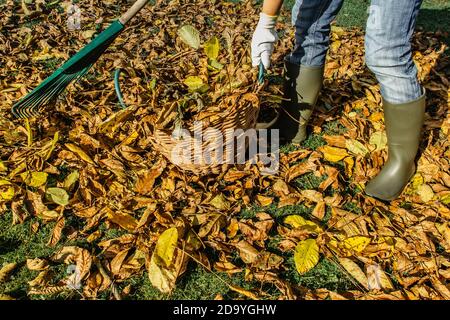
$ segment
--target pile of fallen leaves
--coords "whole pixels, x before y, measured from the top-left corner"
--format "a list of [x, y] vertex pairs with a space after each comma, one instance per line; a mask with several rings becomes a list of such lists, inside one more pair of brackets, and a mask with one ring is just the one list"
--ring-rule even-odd
[[[53, 294], [65, 291], [76, 291], [82, 298], [91, 299], [108, 289], [116, 299], [126, 295], [132, 288], [119, 289], [122, 281], [146, 272], [153, 286], [165, 293], [171, 293], [191, 262], [210, 271], [232, 274], [244, 272], [245, 280], [271, 284], [279, 290], [278, 299], [450, 299], [450, 189], [449, 154], [449, 59], [443, 44], [432, 34], [417, 33], [414, 38], [414, 58], [418, 65], [420, 80], [427, 90], [428, 106], [417, 173], [400, 198], [388, 204], [365, 195], [362, 191], [367, 181], [379, 171], [387, 157], [380, 92], [373, 75], [364, 67], [363, 33], [333, 27], [331, 47], [326, 67], [326, 81], [312, 126], [318, 144], [282, 153], [280, 172], [272, 176], [262, 175], [259, 166], [250, 164], [232, 168], [220, 175], [198, 176], [182, 171], [153, 150], [150, 141], [161, 107], [177, 102], [177, 107], [164, 126], [174, 128], [233, 90], [246, 90], [254, 84], [256, 74], [249, 66], [249, 40], [258, 17], [256, 8], [250, 1], [235, 3], [220, 1], [172, 1], [147, 8], [114, 43], [84, 79], [70, 87], [50, 112], [37, 119], [13, 120], [9, 112], [11, 105], [53, 71], [55, 67], [84, 45], [126, 7], [126, 1], [81, 1], [77, 3], [85, 14], [81, 30], [68, 33], [58, 6], [47, 6], [40, 2], [25, 1], [20, 4], [8, 0], [0, 16], [0, 215], [11, 211], [13, 225], [32, 219], [31, 234], [50, 222], [55, 226], [47, 245], [57, 248], [51, 257], [28, 257], [24, 266], [11, 263], [0, 267], [0, 282], [5, 281], [19, 266], [40, 272], [29, 284], [29, 294]], [[334, 261], [352, 281], [354, 290], [335, 293], [326, 289], [312, 290], [286, 280], [285, 274], [290, 271], [285, 256], [294, 257], [296, 272], [306, 275], [323, 257]], [[270, 84], [260, 96], [261, 102], [279, 101], [282, 58], [292, 48], [293, 32], [285, 18], [277, 25], [283, 35], [274, 55], [275, 65], [269, 78]], [[111, 74], [119, 66], [128, 72], [121, 83], [128, 108], [119, 112]], [[179, 33], [186, 24], [197, 30], [204, 50], [190, 48]], [[261, 287], [248, 290], [229, 284], [230, 289], [247, 298], [273, 298]], [[66, 264], [74, 271], [64, 279], [54, 279], [49, 272], [49, 265]], [[272, 211], [303, 205], [308, 211], [274, 216]], [[306, 188], [298, 183], [299, 178], [312, 177], [321, 178], [318, 187]], [[91, 247], [57, 246], [61, 241], [68, 242], [86, 238]], [[123, 235], [112, 239], [104, 239], [104, 229], [124, 230]], [[239, 213], [250, 206], [258, 208], [252, 217], [243, 218]], [[80, 222], [76, 227], [65, 222], [74, 217]], [[43, 23], [32, 24], [39, 17]]]

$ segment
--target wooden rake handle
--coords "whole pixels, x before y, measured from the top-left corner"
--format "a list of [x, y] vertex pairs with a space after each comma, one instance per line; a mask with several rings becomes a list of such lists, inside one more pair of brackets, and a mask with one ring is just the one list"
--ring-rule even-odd
[[148, 2], [150, 0], [137, 0], [127, 12], [122, 15], [119, 19], [120, 22], [124, 25], [134, 17]]

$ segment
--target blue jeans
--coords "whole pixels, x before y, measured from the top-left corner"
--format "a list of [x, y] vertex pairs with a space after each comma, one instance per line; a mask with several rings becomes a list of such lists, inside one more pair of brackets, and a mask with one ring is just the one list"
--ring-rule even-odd
[[[417, 17], [422, 0], [372, 0], [366, 30], [365, 43], [366, 63], [369, 68], [376, 76], [381, 88], [381, 93], [384, 99], [393, 104], [410, 102], [419, 98], [423, 93], [417, 78], [417, 69], [412, 58], [411, 39], [415, 26]], [[330, 25], [342, 7], [344, 0], [296, 0], [292, 13], [292, 22], [295, 27], [295, 38], [296, 42], [294, 50], [287, 58], [292, 63], [310, 66], [321, 66], [325, 64], [325, 60], [329, 45]]]

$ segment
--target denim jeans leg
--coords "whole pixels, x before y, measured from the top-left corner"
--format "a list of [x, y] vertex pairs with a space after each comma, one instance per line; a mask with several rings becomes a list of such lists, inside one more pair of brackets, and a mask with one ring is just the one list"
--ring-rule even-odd
[[411, 41], [415, 26], [417, 17], [422, 0], [372, 0], [366, 30], [365, 46], [366, 54], [366, 63], [369, 68], [376, 76], [381, 88], [381, 95], [390, 103], [397, 104], [410, 102], [419, 98], [423, 93], [417, 78], [417, 69], [412, 58]]
[[342, 6], [344, 0], [297, 0], [292, 11], [292, 22], [295, 27], [295, 46], [293, 52], [286, 58], [290, 62], [298, 65], [315, 66], [324, 66], [326, 56], [329, 46], [329, 36], [331, 28], [330, 24], [335, 18]]

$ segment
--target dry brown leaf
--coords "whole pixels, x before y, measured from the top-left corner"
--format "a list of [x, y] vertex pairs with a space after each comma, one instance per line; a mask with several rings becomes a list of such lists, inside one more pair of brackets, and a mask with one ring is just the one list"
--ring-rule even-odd
[[366, 276], [359, 266], [353, 261], [351, 259], [347, 258], [339, 258], [339, 262], [350, 275], [356, 280], [367, 290], [369, 289], [368, 284], [368, 280]]
[[108, 220], [118, 225], [126, 230], [130, 232], [134, 232], [138, 224], [138, 221], [133, 217], [127, 213], [118, 211], [114, 212], [110, 211], [112, 212], [108, 212], [107, 216]]
[[17, 263], [8, 263], [4, 265], [3, 266], [0, 270], [0, 283], [6, 282], [9, 277], [16, 267], [17, 265]]

